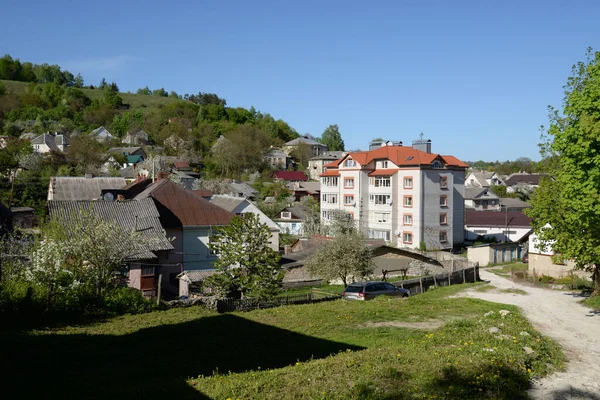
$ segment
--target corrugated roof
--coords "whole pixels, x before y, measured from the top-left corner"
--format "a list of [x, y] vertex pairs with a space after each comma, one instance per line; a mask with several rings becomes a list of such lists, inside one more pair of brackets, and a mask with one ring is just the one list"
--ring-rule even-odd
[[501, 206], [511, 208], [527, 208], [531, 207], [531, 203], [525, 202], [517, 198], [501, 198], [500, 201]]
[[237, 207], [246, 200], [243, 198], [231, 196], [217, 195], [212, 197], [210, 201], [214, 204], [230, 212], [234, 212]]
[[195, 194], [205, 198], [207, 197], [211, 197], [213, 196], [213, 192], [209, 190], [192, 190]]
[[468, 226], [477, 227], [507, 227], [507, 223], [509, 227], [530, 227], [530, 218], [521, 212], [487, 211], [482, 211], [470, 210], [466, 209], [466, 220], [465, 224]]
[[304, 172], [302, 171], [276, 171], [273, 175], [276, 179], [280, 179], [288, 181], [307, 181], [308, 179]]
[[512, 174], [505, 180], [506, 186], [512, 186], [517, 184], [521, 182], [532, 185], [539, 185], [540, 181], [542, 177], [547, 177], [550, 175], [544, 174]]
[[95, 177], [91, 178], [81, 177], [50, 177], [49, 196], [53, 200], [69, 200], [73, 201], [80, 200], [94, 200], [100, 198], [102, 190], [109, 189], [118, 189], [123, 188], [126, 184], [124, 177]]
[[[148, 199], [121, 201], [48, 201], [48, 206], [50, 218], [66, 225], [72, 224], [84, 217], [85, 212], [90, 212], [105, 220], [127, 229], [136, 230], [143, 239], [146, 248], [139, 248], [139, 253], [131, 255], [129, 259], [146, 259], [157, 258], [153, 251], [172, 250], [173, 246], [167, 239], [159, 219], [159, 213], [152, 199]], [[123, 251], [119, 243], [115, 243], [115, 249]]]
[[200, 226], [227, 225], [235, 215], [219, 207], [190, 191], [186, 190], [181, 186], [167, 179], [161, 179], [148, 187], [134, 198], [139, 199], [151, 197], [158, 203], [157, 207], [161, 215], [161, 220], [165, 227], [188, 226]]

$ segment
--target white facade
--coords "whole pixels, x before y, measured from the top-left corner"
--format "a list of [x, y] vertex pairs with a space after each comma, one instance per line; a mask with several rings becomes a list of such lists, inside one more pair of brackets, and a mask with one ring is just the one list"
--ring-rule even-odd
[[449, 249], [464, 241], [464, 181], [465, 167], [463, 163], [453, 158], [451, 162], [445, 162], [444, 157], [405, 147], [392, 145], [388, 149], [348, 154], [340, 160], [338, 167], [329, 169], [321, 175], [321, 222], [327, 224], [334, 210], [343, 210], [349, 213], [361, 231], [370, 238], [383, 239], [399, 247], [419, 248], [422, 242], [430, 249]]
[[528, 233], [532, 231], [532, 227], [522, 227], [508, 226], [508, 228], [503, 226], [475, 226], [465, 225], [466, 241], [476, 241], [478, 237], [483, 236], [486, 238], [494, 238], [499, 242], [520, 242]]

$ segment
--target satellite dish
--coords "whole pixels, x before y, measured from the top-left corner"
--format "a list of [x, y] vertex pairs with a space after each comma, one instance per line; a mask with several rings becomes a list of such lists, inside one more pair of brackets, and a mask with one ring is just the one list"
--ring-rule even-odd
[[104, 201], [114, 201], [115, 199], [114, 194], [110, 192], [106, 192], [102, 197]]
[[401, 235], [401, 231], [400, 230], [396, 230], [395, 233], [396, 236], [400, 236]]

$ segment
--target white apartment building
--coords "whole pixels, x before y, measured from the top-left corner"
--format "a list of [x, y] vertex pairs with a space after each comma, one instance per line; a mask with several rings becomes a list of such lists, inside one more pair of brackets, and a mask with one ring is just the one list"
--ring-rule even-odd
[[340, 159], [326, 165], [326, 170], [321, 175], [321, 222], [328, 223], [334, 210], [345, 210], [360, 228], [368, 237], [384, 239], [397, 247], [419, 248], [422, 241], [430, 249], [450, 249], [464, 242], [464, 189], [466, 164], [454, 157], [430, 153], [430, 145], [421, 150], [414, 143], [412, 147], [388, 145], [369, 151], [350, 153]]

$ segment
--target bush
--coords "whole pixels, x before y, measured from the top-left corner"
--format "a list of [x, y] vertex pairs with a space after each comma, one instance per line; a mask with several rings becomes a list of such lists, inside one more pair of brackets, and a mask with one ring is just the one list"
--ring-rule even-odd
[[113, 289], [106, 294], [104, 304], [104, 311], [110, 314], [137, 314], [151, 311], [157, 307], [153, 301], [146, 299], [140, 291], [136, 289], [128, 287], [120, 287]]
[[555, 280], [555, 278], [547, 275], [543, 275], [538, 278], [539, 283], [540, 282], [543, 283], [547, 283], [554, 282]]

